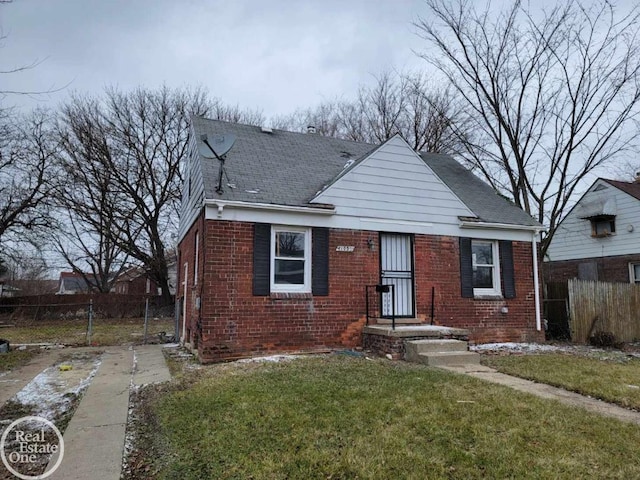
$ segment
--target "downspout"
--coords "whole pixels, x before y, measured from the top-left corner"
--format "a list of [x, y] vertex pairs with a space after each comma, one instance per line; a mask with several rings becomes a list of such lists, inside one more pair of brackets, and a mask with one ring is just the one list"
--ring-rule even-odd
[[183, 293], [183, 318], [182, 327], [181, 344], [184, 346], [186, 342], [186, 320], [188, 297], [187, 298], [188, 275], [188, 264], [186, 261], [184, 264], [184, 270]]
[[535, 307], [536, 325], [536, 330], [541, 332], [541, 317], [540, 306], [539, 283], [538, 258], [536, 236], [540, 233], [536, 231], [532, 233], [533, 270], [534, 288]]
[[[198, 349], [201, 348], [202, 340], [202, 320], [203, 302], [204, 284], [206, 268], [206, 258], [205, 254], [206, 250], [206, 241], [207, 237], [206, 226], [206, 207], [203, 207], [201, 218], [200, 239], [198, 249], [199, 247], [199, 263], [196, 267], [198, 270], [196, 274], [199, 275], [198, 308], [195, 330], [196, 330]], [[219, 206], [219, 216], [221, 216], [222, 210]], [[203, 273], [200, 275], [200, 271]]]

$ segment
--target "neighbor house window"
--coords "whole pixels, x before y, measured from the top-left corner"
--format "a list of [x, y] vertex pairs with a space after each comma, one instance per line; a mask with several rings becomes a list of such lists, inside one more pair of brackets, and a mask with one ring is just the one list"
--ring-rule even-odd
[[631, 283], [640, 284], [640, 263], [631, 263], [630, 265], [629, 263], [630, 275], [630, 279]]
[[598, 216], [590, 218], [591, 224], [591, 233], [592, 237], [605, 237], [615, 233], [615, 216], [607, 215]]
[[271, 232], [271, 290], [277, 292], [311, 292], [311, 229], [290, 227], [273, 227]]
[[471, 244], [472, 250], [473, 290], [475, 296], [490, 295], [501, 295], [499, 265], [498, 242], [493, 241], [477, 240], [473, 239]]

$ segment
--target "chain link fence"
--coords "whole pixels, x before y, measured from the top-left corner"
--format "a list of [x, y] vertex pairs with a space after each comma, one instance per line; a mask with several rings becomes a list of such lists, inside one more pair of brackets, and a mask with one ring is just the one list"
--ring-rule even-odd
[[0, 338], [9, 341], [12, 346], [21, 345], [40, 345], [55, 344], [72, 346], [85, 345], [122, 345], [152, 343], [164, 343], [175, 339], [177, 326], [175, 304], [163, 304], [160, 298], [109, 294], [104, 295], [84, 295], [28, 297], [5, 299], [0, 304]]

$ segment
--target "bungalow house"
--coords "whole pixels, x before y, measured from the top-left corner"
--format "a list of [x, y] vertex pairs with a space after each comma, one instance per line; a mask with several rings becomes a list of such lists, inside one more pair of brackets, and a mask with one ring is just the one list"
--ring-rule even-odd
[[640, 283], [640, 176], [633, 183], [600, 178], [595, 181], [560, 223], [547, 251], [544, 266], [545, 281], [563, 282], [573, 278], [611, 282]]
[[179, 239], [179, 285], [181, 338], [205, 362], [231, 359], [268, 352], [353, 347], [369, 342], [366, 323], [384, 322], [388, 316], [406, 324], [431, 324], [466, 329], [472, 342], [543, 340], [540, 322], [537, 250], [537, 237], [543, 227], [448, 156], [415, 152], [399, 134], [379, 145], [193, 117], [184, 184]]

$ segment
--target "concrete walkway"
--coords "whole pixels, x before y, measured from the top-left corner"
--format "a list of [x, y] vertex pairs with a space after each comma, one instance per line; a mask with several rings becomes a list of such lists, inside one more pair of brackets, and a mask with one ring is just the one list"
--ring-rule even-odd
[[564, 404], [583, 408], [591, 412], [610, 417], [623, 421], [640, 425], [640, 413], [630, 410], [599, 400], [545, 384], [539, 383], [500, 373], [488, 367], [477, 365], [439, 367], [446, 370], [475, 377], [490, 382], [502, 385], [546, 399], [556, 400]]
[[[102, 357], [102, 362], [93, 380], [84, 395], [64, 434], [65, 451], [61, 465], [49, 478], [53, 480], [118, 480], [121, 474], [125, 434], [129, 404], [129, 386], [166, 381], [171, 378], [162, 351], [162, 345], [148, 345], [132, 347], [108, 347]], [[48, 464], [53, 465], [58, 458], [53, 457]]]

